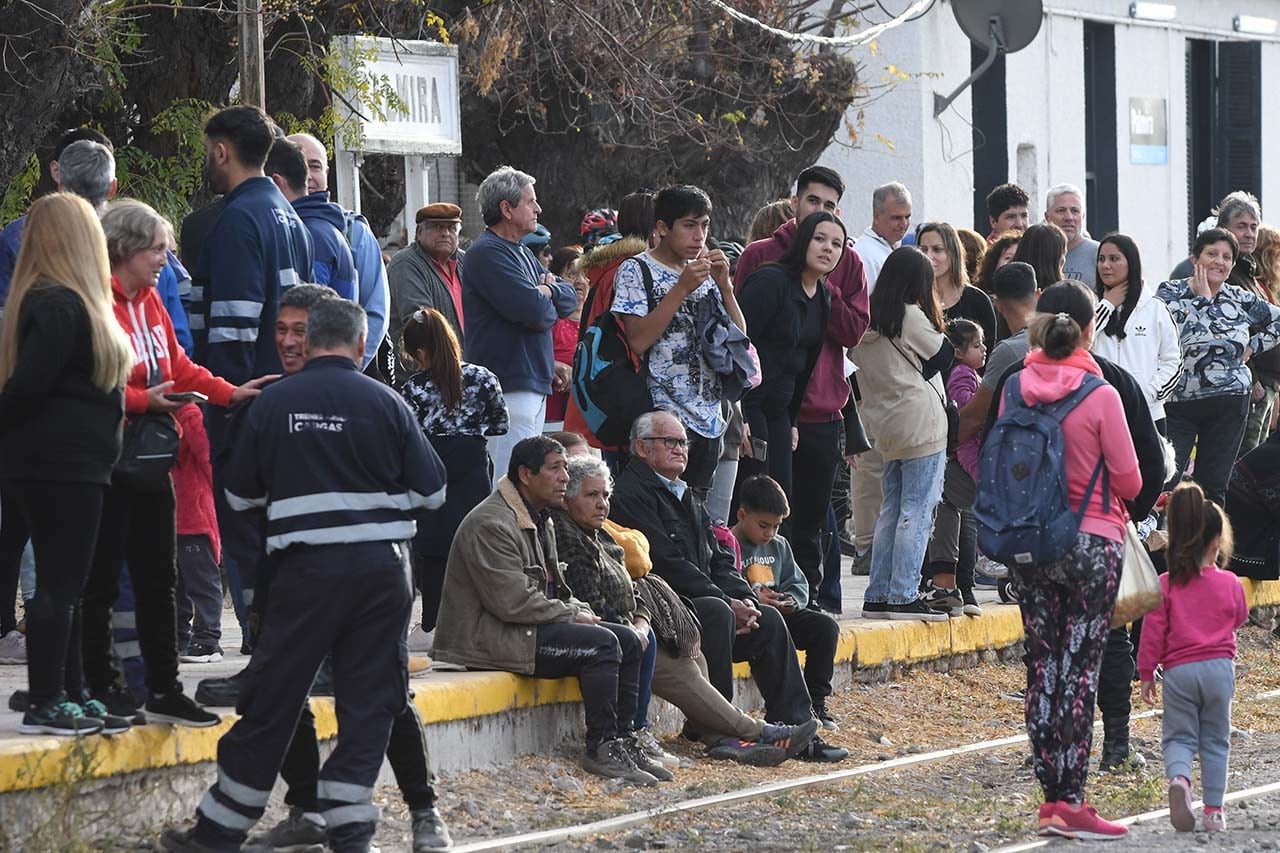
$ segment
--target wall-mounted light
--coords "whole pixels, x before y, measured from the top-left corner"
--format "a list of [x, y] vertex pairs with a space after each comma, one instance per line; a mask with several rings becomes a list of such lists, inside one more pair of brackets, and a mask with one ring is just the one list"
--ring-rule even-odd
[[1245, 15], [1238, 15], [1233, 18], [1233, 29], [1237, 32], [1260, 35], [1275, 35], [1280, 27], [1280, 22], [1273, 18]]
[[1170, 3], [1148, 2], [1132, 2], [1129, 8], [1129, 17], [1139, 19], [1161, 21], [1173, 21], [1177, 16], [1177, 6]]

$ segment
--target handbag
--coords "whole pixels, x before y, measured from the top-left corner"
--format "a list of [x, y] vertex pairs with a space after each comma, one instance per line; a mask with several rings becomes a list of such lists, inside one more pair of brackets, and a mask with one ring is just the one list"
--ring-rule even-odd
[[958, 449], [959, 442], [960, 418], [959, 409], [955, 401], [938, 391], [937, 387], [932, 385], [922, 368], [916, 367], [915, 362], [891, 340], [891, 344], [920, 374], [926, 385], [930, 387], [938, 397], [945, 413], [947, 424], [947, 432], [946, 455], [950, 457], [954, 456]]
[[1129, 624], [1160, 606], [1164, 599], [1157, 573], [1133, 522], [1129, 521], [1126, 526], [1121, 569], [1116, 601], [1111, 622], [1113, 628]]
[[[180, 437], [176, 421], [170, 413], [144, 413], [126, 420], [123, 432], [122, 453], [113, 471], [113, 479], [126, 487], [145, 492], [162, 492], [172, 488], [170, 473], [179, 453]], [[140, 336], [147, 350], [148, 369], [148, 387], [159, 384], [163, 378], [158, 368], [158, 362], [149, 332]]]

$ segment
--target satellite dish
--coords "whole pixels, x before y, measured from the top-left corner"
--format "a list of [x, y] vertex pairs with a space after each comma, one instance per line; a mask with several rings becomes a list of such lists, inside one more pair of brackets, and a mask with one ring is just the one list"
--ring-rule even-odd
[[940, 115], [961, 93], [990, 68], [998, 55], [1016, 52], [1027, 47], [1038, 35], [1043, 19], [1043, 0], [953, 0], [953, 9], [958, 25], [971, 42], [987, 50], [987, 56], [977, 69], [947, 97], [935, 93], [934, 117]]

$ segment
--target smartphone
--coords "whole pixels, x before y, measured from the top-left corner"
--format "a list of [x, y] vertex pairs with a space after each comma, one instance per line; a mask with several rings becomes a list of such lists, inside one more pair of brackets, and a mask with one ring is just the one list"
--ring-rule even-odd
[[165, 399], [172, 402], [189, 403], [202, 403], [208, 401], [208, 397], [202, 393], [193, 391], [178, 393], [168, 393], [164, 395]]
[[767, 461], [768, 449], [768, 445], [766, 440], [752, 436], [750, 439], [752, 453], [752, 457], [755, 461], [762, 462]]

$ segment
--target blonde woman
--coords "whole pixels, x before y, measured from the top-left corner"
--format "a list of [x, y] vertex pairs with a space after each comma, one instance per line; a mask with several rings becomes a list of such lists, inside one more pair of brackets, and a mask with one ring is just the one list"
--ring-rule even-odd
[[965, 253], [956, 229], [947, 222], [927, 222], [917, 229], [917, 245], [929, 260], [934, 272], [934, 291], [946, 322], [956, 319], [966, 319], [978, 324], [982, 328], [985, 341], [992, 342], [996, 340], [996, 319], [990, 297], [980, 289], [970, 284], [966, 263]]
[[749, 228], [748, 243], [771, 238], [776, 230], [788, 221], [794, 216], [790, 200], [784, 198], [770, 203], [760, 208], [755, 215]]
[[29, 527], [36, 558], [37, 591], [27, 605], [28, 705], [18, 731], [27, 734], [75, 735], [128, 728], [128, 723], [110, 716], [99, 702], [82, 704], [79, 602], [91, 564], [104, 498], [119, 451], [124, 383], [134, 355], [113, 314], [106, 244], [97, 216], [86, 201], [70, 193], [56, 193], [38, 200], [29, 211], [0, 334], [0, 479], [14, 495]]

